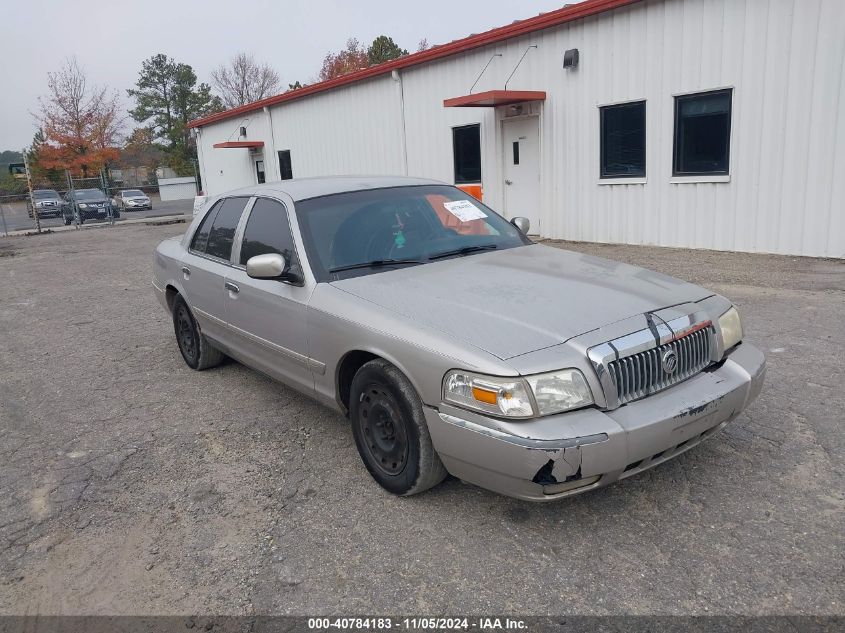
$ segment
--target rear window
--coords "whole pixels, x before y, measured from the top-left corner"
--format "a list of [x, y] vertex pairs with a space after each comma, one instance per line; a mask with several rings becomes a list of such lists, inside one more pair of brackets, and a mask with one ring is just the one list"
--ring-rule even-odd
[[209, 232], [205, 251], [207, 255], [226, 260], [230, 260], [235, 231], [242, 213], [249, 198], [226, 198], [219, 207]]

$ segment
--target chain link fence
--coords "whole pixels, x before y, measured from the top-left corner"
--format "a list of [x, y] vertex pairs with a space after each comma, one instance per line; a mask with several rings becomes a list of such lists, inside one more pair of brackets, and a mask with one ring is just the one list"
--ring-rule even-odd
[[86, 177], [74, 177], [67, 171], [54, 170], [47, 173], [36, 173], [32, 175], [33, 201], [26, 190], [26, 181], [21, 182], [23, 193], [0, 191], [0, 234], [7, 235], [20, 231], [47, 230], [62, 226], [77, 226], [97, 222], [115, 223], [130, 217], [144, 217], [174, 214], [190, 213], [190, 205], [161, 204], [155, 172], [144, 168], [129, 168], [105, 170]]

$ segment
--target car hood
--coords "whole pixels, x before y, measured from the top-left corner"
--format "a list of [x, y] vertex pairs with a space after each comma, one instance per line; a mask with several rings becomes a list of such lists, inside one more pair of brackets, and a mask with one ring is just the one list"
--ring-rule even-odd
[[705, 298], [714, 294], [700, 287], [663, 274], [623, 263], [542, 245], [531, 245], [500, 251], [492, 251], [332, 282], [333, 286], [402, 316], [438, 330], [490, 353], [503, 360], [562, 343], [573, 337], [634, 315]]

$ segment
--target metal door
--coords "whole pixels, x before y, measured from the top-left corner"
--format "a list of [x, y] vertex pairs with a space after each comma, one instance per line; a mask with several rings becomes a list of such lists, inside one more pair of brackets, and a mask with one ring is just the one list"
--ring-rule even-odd
[[540, 184], [539, 161], [539, 117], [533, 116], [503, 121], [504, 157], [504, 174], [505, 208], [508, 219], [518, 216], [529, 218], [531, 224], [530, 233], [540, 234]]

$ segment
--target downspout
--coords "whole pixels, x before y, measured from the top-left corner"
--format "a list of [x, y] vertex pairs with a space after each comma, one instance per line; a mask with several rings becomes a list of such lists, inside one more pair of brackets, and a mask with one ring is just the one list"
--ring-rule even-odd
[[[270, 132], [271, 150], [272, 157], [271, 161], [275, 167], [274, 172], [276, 175], [272, 181], [281, 180], [280, 167], [278, 161], [278, 155], [275, 142], [274, 130], [272, 118], [269, 107], [265, 106], [263, 110], [268, 120], [268, 124]], [[267, 160], [266, 155], [264, 160]]]
[[398, 83], [399, 87], [400, 107], [401, 135], [401, 144], [403, 168], [403, 173], [406, 177], [408, 174], [408, 165], [407, 144], [406, 129], [405, 112], [404, 89], [402, 77], [397, 70], [393, 70], [391, 74], [394, 81]]
[[196, 127], [196, 140], [198, 159], [198, 164], [202, 186], [202, 191], [204, 195], [208, 195], [208, 183], [205, 165], [204, 155], [202, 147], [202, 127]]

